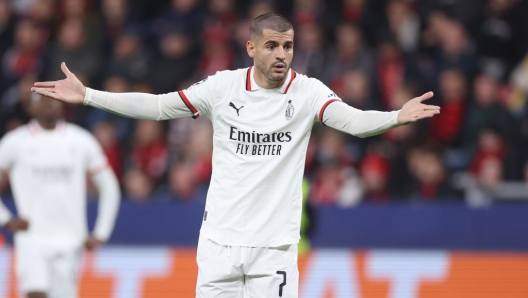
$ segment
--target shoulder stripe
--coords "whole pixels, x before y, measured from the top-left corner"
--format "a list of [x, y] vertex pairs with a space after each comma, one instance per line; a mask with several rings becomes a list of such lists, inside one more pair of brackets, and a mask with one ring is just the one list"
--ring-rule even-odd
[[99, 165], [95, 167], [94, 168], [89, 170], [89, 175], [94, 176], [98, 174], [104, 170], [110, 167], [107, 161], [104, 161]]
[[342, 101], [339, 99], [334, 98], [327, 101], [322, 107], [319, 113], [319, 122], [324, 125], [323, 120], [323, 116], [324, 112], [328, 105], [332, 103], [338, 101]]
[[193, 114], [192, 118], [195, 119], [199, 117], [200, 115], [198, 111], [190, 102], [186, 96], [183, 91], [178, 91], [178, 93], [180, 97], [184, 103], [189, 109]]
[[291, 77], [290, 81], [287, 86], [284, 92], [284, 94], [286, 94], [290, 87], [292, 83], [296, 76], [296, 72], [292, 69], [291, 70]]

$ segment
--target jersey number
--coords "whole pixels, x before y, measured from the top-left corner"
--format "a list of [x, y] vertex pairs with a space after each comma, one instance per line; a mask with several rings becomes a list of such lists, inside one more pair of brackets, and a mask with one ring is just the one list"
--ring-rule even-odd
[[283, 275], [283, 281], [279, 286], [279, 297], [282, 297], [283, 288], [286, 284], [286, 272], [284, 271], [278, 271], [275, 273], [282, 275]]

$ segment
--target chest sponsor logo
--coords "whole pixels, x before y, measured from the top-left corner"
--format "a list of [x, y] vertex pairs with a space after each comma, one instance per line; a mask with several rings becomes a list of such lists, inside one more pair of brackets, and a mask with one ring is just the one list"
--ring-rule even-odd
[[289, 131], [283, 132], [263, 133], [259, 133], [255, 131], [247, 132], [240, 130], [236, 127], [230, 126], [229, 139], [231, 140], [238, 141], [235, 153], [246, 155], [281, 155], [282, 145], [281, 143], [287, 143], [292, 141], [292, 133]]
[[35, 178], [36, 179], [43, 183], [70, 183], [73, 172], [73, 169], [69, 167], [60, 167], [44, 166], [39, 167], [35, 167], [31, 170]]
[[229, 107], [231, 107], [236, 110], [237, 114], [238, 117], [239, 115], [239, 113], [240, 109], [241, 109], [245, 106], [241, 106], [240, 108], [237, 108], [231, 101], [229, 104]]
[[292, 102], [291, 98], [289, 101], [288, 99], [288, 104], [285, 112], [285, 116], [286, 120], [291, 120], [294, 114], [295, 109], [291, 102]]

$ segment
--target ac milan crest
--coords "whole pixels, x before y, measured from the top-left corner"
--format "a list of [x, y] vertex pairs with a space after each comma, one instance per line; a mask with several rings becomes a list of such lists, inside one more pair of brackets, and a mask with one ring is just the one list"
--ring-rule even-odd
[[294, 106], [291, 104], [292, 100], [288, 100], [288, 104], [285, 113], [285, 118], [288, 120], [292, 119], [292, 118], [294, 114]]

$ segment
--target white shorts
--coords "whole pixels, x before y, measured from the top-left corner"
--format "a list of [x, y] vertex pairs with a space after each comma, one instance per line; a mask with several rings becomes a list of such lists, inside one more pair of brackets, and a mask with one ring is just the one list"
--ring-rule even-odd
[[227, 246], [220, 245], [200, 235], [197, 254], [198, 274], [196, 293], [196, 298], [264, 298], [278, 297], [291, 298], [297, 298], [299, 274], [297, 264], [297, 244], [286, 245], [272, 248]]
[[78, 290], [77, 286], [78, 278], [78, 273], [81, 260], [81, 249], [65, 251], [60, 251], [46, 246], [38, 245], [28, 245], [15, 245], [16, 257], [16, 269], [18, 281], [20, 289], [23, 293], [36, 292], [43, 292], [47, 293], [47, 297], [54, 298], [73, 298], [78, 297]]

